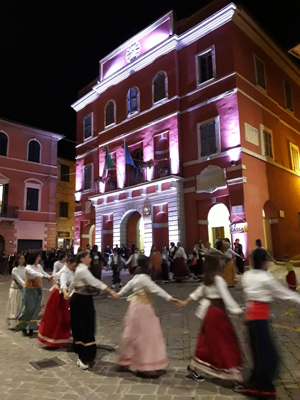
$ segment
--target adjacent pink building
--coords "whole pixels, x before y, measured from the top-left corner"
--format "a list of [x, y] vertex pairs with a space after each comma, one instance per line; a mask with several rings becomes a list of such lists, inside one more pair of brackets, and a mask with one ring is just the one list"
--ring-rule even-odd
[[[75, 240], [77, 246], [96, 243], [103, 249], [104, 245], [128, 244], [129, 239], [149, 253], [152, 242], [159, 247], [179, 241], [190, 250], [199, 238], [213, 242], [219, 237], [239, 238], [246, 254], [249, 247], [253, 247], [255, 239], [259, 238], [278, 259], [286, 252], [292, 256], [297, 253], [297, 246], [300, 240], [299, 216], [300, 212], [299, 169], [300, 127], [300, 71], [286, 54], [273, 42], [247, 13], [228, 1], [217, 0], [184, 21], [174, 21], [172, 11], [120, 46], [100, 61], [99, 78], [81, 92], [79, 100], [71, 106], [77, 111], [77, 134]], [[105, 170], [106, 151], [116, 165]], [[126, 145], [137, 169], [126, 162]]]
[[61, 135], [9, 121], [0, 118], [0, 254], [5, 250], [6, 254], [26, 249], [50, 249], [56, 245], [56, 196], [57, 174], [57, 141], [63, 139]]

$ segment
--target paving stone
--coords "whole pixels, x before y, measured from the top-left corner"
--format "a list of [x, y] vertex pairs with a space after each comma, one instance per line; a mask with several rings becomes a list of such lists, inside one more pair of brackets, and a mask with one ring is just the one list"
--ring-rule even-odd
[[140, 385], [136, 385], [132, 386], [129, 392], [129, 393], [136, 394], [154, 394], [157, 392], [158, 386], [156, 385], [142, 384], [138, 384]]

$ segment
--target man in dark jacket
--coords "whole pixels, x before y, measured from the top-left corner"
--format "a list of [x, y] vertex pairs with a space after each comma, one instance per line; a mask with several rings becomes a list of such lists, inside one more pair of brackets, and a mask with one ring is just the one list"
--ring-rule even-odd
[[98, 246], [96, 245], [95, 244], [92, 248], [90, 256], [91, 256], [91, 266], [90, 270], [91, 272], [96, 278], [101, 280], [102, 270], [102, 265], [104, 264], [106, 265], [107, 264], [105, 260], [103, 259], [102, 255], [98, 250]]
[[[239, 271], [238, 274], [241, 275], [244, 273], [244, 263], [243, 258], [237, 257], [236, 258], [236, 262], [238, 270]], [[234, 251], [242, 257], [244, 257], [243, 251], [243, 247], [240, 243], [239, 239], [236, 239], [235, 244]]]

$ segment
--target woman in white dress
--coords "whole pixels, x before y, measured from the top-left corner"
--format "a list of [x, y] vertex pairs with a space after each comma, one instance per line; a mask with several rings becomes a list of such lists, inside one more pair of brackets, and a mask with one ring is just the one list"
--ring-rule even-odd
[[8, 317], [7, 319], [9, 329], [15, 329], [18, 321], [18, 318], [21, 312], [22, 304], [22, 297], [23, 289], [25, 281], [25, 258], [23, 254], [19, 254], [16, 261], [16, 266], [12, 270], [12, 281], [9, 292], [8, 309]]

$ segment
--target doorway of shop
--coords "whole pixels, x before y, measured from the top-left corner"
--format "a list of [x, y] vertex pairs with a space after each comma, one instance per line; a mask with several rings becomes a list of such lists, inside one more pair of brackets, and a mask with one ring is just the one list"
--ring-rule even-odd
[[129, 210], [123, 217], [121, 224], [121, 238], [120, 245], [125, 244], [123, 245], [128, 246], [130, 240], [135, 246], [139, 248], [142, 253], [144, 246], [144, 221], [142, 215], [138, 211], [134, 210]]
[[214, 247], [216, 241], [219, 237], [222, 238], [230, 238], [230, 216], [228, 208], [224, 204], [220, 203], [214, 205], [210, 210], [208, 214], [208, 228], [209, 240]]

